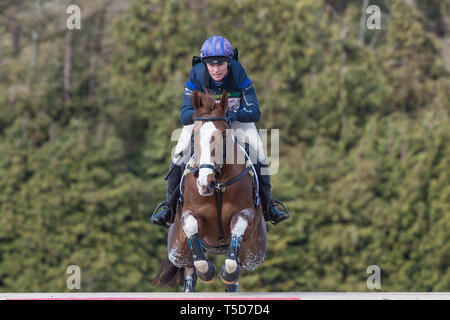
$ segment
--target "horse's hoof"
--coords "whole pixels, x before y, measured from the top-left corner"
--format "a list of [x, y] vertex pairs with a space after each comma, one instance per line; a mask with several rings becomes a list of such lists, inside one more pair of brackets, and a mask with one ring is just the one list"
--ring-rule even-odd
[[201, 273], [198, 269], [196, 269], [198, 278], [203, 282], [205, 282], [205, 283], [214, 281], [217, 275], [217, 270], [213, 263], [210, 261], [208, 261], [208, 269], [205, 273]]
[[240, 275], [240, 271], [241, 269], [239, 265], [238, 264], [234, 272], [230, 273], [228, 273], [226, 269], [226, 265], [224, 264], [221, 269], [221, 273], [220, 274], [222, 282], [229, 285], [235, 284], [238, 280]]

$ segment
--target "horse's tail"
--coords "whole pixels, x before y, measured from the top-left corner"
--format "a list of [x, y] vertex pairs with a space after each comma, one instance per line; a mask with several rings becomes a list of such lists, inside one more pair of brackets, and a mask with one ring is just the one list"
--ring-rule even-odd
[[158, 285], [158, 281], [161, 286], [168, 286], [175, 287], [177, 284], [177, 279], [181, 285], [183, 284], [184, 278], [184, 268], [179, 268], [172, 264], [172, 263], [168, 257], [166, 257], [161, 264], [157, 275], [153, 281], [152, 280], [152, 285]]

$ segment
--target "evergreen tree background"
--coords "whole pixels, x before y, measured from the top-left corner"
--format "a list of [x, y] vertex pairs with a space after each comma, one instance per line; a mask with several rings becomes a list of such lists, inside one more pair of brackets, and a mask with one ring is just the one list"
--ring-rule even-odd
[[[381, 267], [381, 291], [448, 291], [450, 287], [450, 4], [445, 1], [397, 0], [393, 1], [263, 0], [202, 0], [64, 1], [49, 0], [1, 1], [0, 6], [0, 292], [66, 292], [66, 268], [73, 263], [81, 268], [81, 291], [159, 291], [171, 289], [150, 286], [166, 250], [166, 231], [150, 223], [150, 214], [165, 195], [165, 177], [176, 141], [171, 141], [172, 132], [181, 126], [179, 115], [183, 91], [193, 59], [205, 39], [216, 33], [227, 37], [240, 53], [240, 58], [255, 86], [263, 116], [256, 127], [280, 130], [280, 171], [272, 176], [273, 194], [290, 208], [291, 219], [275, 227], [268, 225], [268, 249], [265, 263], [256, 271], [242, 273], [240, 291], [366, 291], [367, 267], [374, 264]], [[366, 4], [378, 5], [381, 10], [381, 30], [365, 28]], [[74, 3], [81, 7], [81, 30], [66, 29], [66, 7]], [[224, 285], [218, 280], [208, 285], [199, 283], [198, 291], [224, 291]], [[212, 258], [221, 266], [223, 256]]]

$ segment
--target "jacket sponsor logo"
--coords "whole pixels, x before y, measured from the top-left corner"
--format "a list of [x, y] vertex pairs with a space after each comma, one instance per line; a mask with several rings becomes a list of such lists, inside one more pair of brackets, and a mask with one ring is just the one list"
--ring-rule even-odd
[[184, 89], [184, 95], [193, 95], [194, 93], [192, 90], [186, 87]]

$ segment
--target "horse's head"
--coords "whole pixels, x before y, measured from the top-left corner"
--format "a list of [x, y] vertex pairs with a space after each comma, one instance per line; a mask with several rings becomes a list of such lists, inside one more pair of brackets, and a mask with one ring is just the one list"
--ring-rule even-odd
[[220, 174], [220, 170], [224, 163], [226, 131], [229, 127], [228, 123], [225, 116], [228, 108], [228, 101], [227, 92], [223, 91], [220, 102], [217, 104], [214, 97], [210, 95], [195, 91], [193, 97], [193, 103], [195, 111], [193, 118], [194, 120], [194, 156], [199, 169], [198, 173], [197, 184], [199, 194], [203, 196], [209, 196], [213, 194], [217, 180]]

